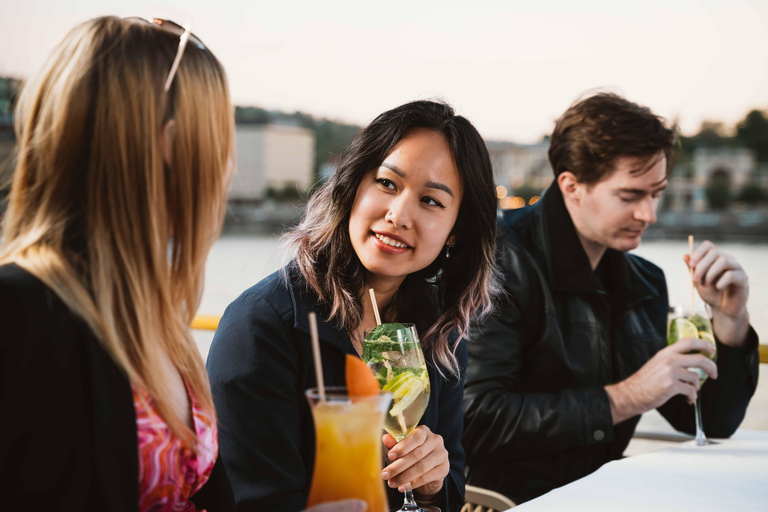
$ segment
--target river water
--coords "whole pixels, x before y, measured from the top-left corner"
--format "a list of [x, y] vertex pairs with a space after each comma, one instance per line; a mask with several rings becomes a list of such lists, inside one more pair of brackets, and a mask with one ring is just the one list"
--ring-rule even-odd
[[[200, 314], [221, 315], [228, 304], [244, 290], [283, 266], [288, 261], [289, 253], [279, 242], [276, 236], [258, 235], [224, 235], [212, 249], [206, 267], [206, 286], [199, 310]], [[728, 243], [719, 245], [723, 250], [734, 255], [746, 271], [750, 281], [750, 297], [748, 305], [752, 323], [763, 343], [768, 343], [768, 272], [768, 244], [742, 244]], [[666, 274], [671, 304], [679, 304], [688, 309], [690, 302], [690, 278], [682, 257], [688, 250], [687, 240], [673, 241], [649, 241], [644, 243], [634, 252], [661, 267]], [[761, 383], [741, 427], [768, 430], [768, 365], [761, 365]], [[661, 417], [654, 413], [644, 415], [642, 425], [648, 430], [665, 430], [667, 424]], [[195, 331], [194, 335], [202, 354], [206, 358], [213, 335], [209, 332]]]
[[[276, 236], [259, 235], [251, 236], [225, 236], [216, 243], [210, 254], [207, 265], [206, 286], [199, 314], [222, 314], [227, 305], [244, 290], [278, 269], [287, 261], [288, 251], [280, 245]], [[750, 278], [750, 293], [749, 306], [752, 316], [752, 322], [759, 334], [768, 332], [768, 300], [768, 245], [724, 244], [719, 247], [734, 255], [740, 262]], [[688, 249], [687, 242], [649, 241], [641, 245], [635, 253], [651, 261], [663, 269], [667, 277], [670, 299], [670, 303], [683, 305], [687, 309], [690, 302], [690, 282], [687, 268], [681, 259]]]

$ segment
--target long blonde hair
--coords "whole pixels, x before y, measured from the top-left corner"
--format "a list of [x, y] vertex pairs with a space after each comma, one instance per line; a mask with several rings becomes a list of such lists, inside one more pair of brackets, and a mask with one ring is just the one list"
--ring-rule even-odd
[[[164, 350], [203, 408], [213, 413], [213, 404], [204, 364], [188, 328], [201, 298], [205, 259], [221, 228], [228, 182], [227, 167], [233, 156], [234, 121], [225, 72], [211, 52], [188, 44], [169, 93], [164, 93], [164, 83], [178, 47], [179, 38], [138, 20], [105, 17], [84, 22], [69, 33], [41, 69], [23, 88], [16, 111], [18, 155], [0, 250], [0, 264], [15, 263], [45, 282], [73, 312], [82, 317], [132, 384], [145, 388], [170, 428], [188, 442], [196, 437], [170, 405], [170, 385], [159, 356]], [[169, 119], [176, 121], [170, 166], [165, 164], [162, 145], [163, 129]]]

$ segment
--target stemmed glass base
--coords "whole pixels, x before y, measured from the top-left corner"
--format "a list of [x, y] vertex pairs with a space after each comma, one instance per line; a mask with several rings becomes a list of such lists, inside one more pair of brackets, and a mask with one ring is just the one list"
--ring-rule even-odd
[[416, 502], [413, 495], [411, 483], [409, 482], [404, 485], [404, 502], [401, 508], [398, 512], [423, 512], [420, 507]]
[[404, 484], [405, 493], [403, 506], [395, 512], [440, 512], [440, 508], [433, 506], [420, 506], [415, 500], [413, 496], [411, 483]]
[[415, 500], [412, 489], [412, 483], [408, 482], [403, 485], [404, 491], [404, 499], [402, 507], [399, 509], [391, 511], [393, 512], [440, 512], [439, 507], [427, 506], [420, 506]]
[[710, 442], [705, 435], [701, 425], [701, 403], [698, 395], [695, 401], [695, 421], [696, 425], [695, 444], [698, 446], [703, 446], [711, 443]]
[[[696, 446], [701, 446], [718, 444], [718, 443], [707, 438], [704, 432], [702, 427], [701, 412], [701, 403], [698, 395], [695, 402], [695, 414], [696, 432], [694, 441]], [[700, 394], [700, 388], [699, 391]]]

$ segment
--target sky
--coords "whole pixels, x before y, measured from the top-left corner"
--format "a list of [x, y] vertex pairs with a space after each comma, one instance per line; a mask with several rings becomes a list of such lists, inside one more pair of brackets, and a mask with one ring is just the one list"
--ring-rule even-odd
[[287, 1], [186, 0], [182, 2], [95, 0], [0, 0], [0, 75], [23, 78], [33, 72], [71, 27], [98, 15], [161, 17], [188, 24], [227, 68], [234, 103], [291, 112], [298, 110], [317, 116], [364, 125], [385, 110], [415, 99], [440, 98], [449, 102], [488, 139], [532, 143], [551, 131], [555, 119], [575, 100], [592, 89], [606, 89], [621, 94], [680, 124], [683, 133], [694, 134], [704, 120], [721, 121], [732, 128], [751, 108], [768, 109], [768, 0], [579, 0], [491, 0]]

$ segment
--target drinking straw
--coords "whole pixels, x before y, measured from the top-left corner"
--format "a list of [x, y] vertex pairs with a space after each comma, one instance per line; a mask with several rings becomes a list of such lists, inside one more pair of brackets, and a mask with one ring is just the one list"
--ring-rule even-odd
[[319, 339], [316, 316], [315, 312], [310, 312], [308, 316], [309, 320], [310, 333], [313, 352], [316, 375], [318, 390], [321, 402], [326, 402], [326, 397], [325, 392], [321, 358], [319, 343]]
[[376, 300], [374, 290], [373, 288], [370, 288], [369, 291], [371, 298], [373, 309], [375, 316], [377, 324], [377, 325], [381, 325], [381, 320]]
[[689, 269], [691, 280], [691, 306], [690, 313], [691, 315], [695, 314], [694, 303], [695, 296], [694, 275], [694, 270], [691, 265], [693, 257], [694, 249], [694, 239], [693, 235], [689, 235], [688, 239], [689, 243], [690, 256], [689, 263]]

